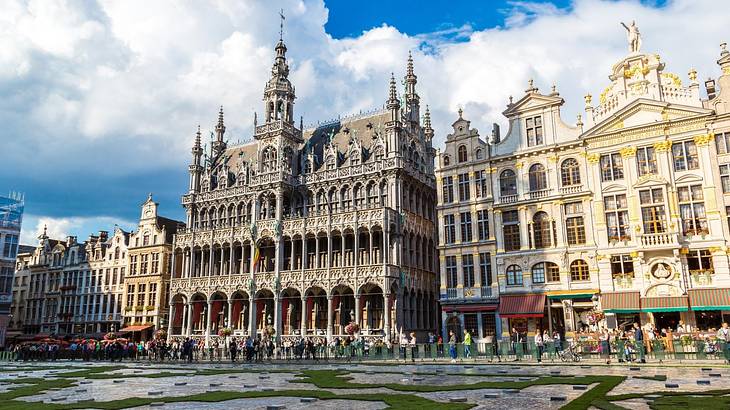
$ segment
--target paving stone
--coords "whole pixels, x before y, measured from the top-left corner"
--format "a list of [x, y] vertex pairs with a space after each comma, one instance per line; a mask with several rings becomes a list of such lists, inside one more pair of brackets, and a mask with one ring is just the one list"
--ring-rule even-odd
[[697, 385], [711, 385], [710, 380], [698, 380], [696, 381]]
[[64, 397], [55, 397], [51, 398], [52, 403], [53, 402], [64, 401], [67, 399], [64, 395]]
[[521, 391], [517, 389], [507, 389], [503, 391], [508, 394], [517, 394]]
[[634, 371], [639, 371], [642, 369], [639, 367], [630, 367], [629, 370]]
[[261, 380], [269, 379], [269, 376], [264, 375], [260, 375], [259, 378]]
[[467, 400], [467, 398], [465, 397], [452, 397], [448, 399], [450, 400], [448, 401], [456, 403], [459, 402], [466, 402]]
[[212, 387], [218, 387], [222, 385], [222, 383], [210, 383], [209, 386]]
[[564, 396], [551, 396], [550, 399], [550, 401], [565, 401], [568, 399]]
[[123, 383], [124, 383], [124, 380], [113, 380], [113, 383], [118, 383], [116, 384]]
[[365, 374], [372, 375], [374, 374], [374, 371], [370, 370], [369, 370], [365, 372]]
[[239, 377], [235, 375], [231, 375], [227, 377], [230, 379], [236, 379]]
[[301, 398], [300, 401], [302, 403], [312, 403], [316, 402], [317, 399], [315, 398]]
[[425, 379], [422, 377], [414, 377], [412, 380], [415, 382], [423, 381]]
[[409, 382], [409, 379], [407, 378], [403, 378], [399, 380], [402, 382]]
[[275, 390], [272, 388], [262, 388], [261, 391], [267, 392], [271, 392]]
[[652, 399], [663, 397], [661, 395], [653, 394], [649, 394], [651, 395], [647, 395], [644, 397]]
[[266, 408], [266, 410], [282, 410], [286, 408], [284, 405], [268, 405]]
[[509, 373], [505, 370], [498, 370], [497, 373], [500, 374], [506, 374]]
[[147, 393], [149, 394], [148, 395], [152, 396], [157, 395], [162, 395], [163, 392], [161, 391], [151, 391]]
[[573, 390], [587, 390], [587, 386], [583, 385], [573, 385]]
[[93, 381], [84, 380], [79, 382], [79, 383], [83, 385], [87, 384], [91, 384], [92, 382]]
[[205, 393], [215, 393], [219, 392], [219, 390], [215, 390], [209, 389], [205, 391], [207, 392]]
[[710, 368], [701, 368], [702, 371], [711, 371], [714, 369]]
[[87, 391], [87, 389], [76, 389], [75, 392], [80, 393], [88, 392]]
[[244, 384], [243, 388], [256, 388], [257, 386], [258, 385], [252, 384]]
[[679, 388], [679, 384], [675, 383], [665, 383], [665, 388]]
[[466, 368], [464, 369], [470, 369], [474, 367], [471, 365], [466, 365], [462, 367]]
[[484, 393], [484, 398], [495, 399], [493, 398], [498, 398], [501, 396], [497, 393], [486, 393], [485, 395]]
[[533, 379], [534, 378], [526, 377], [522, 377], [518, 378], [518, 380], [523, 381], [529, 381]]
[[175, 382], [174, 385], [177, 386], [183, 386], [187, 385], [187, 382]]
[[560, 371], [550, 371], [550, 374], [555, 375], [557, 375], [561, 373]]
[[709, 373], [709, 376], [712, 377], [721, 377], [722, 375], [718, 373]]
[[585, 365], [581, 365], [580, 368], [585, 369], [590, 369], [591, 367], [592, 366]]

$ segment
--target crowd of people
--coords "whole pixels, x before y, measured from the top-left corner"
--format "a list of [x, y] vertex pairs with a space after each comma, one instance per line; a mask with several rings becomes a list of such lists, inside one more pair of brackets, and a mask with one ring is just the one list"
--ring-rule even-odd
[[[253, 337], [213, 337], [207, 345], [203, 339], [173, 338], [168, 342], [163, 338], [140, 342], [120, 338], [107, 340], [82, 339], [64, 340], [47, 339], [10, 345], [10, 349], [18, 361], [95, 360], [121, 361], [125, 360], [180, 361], [231, 361], [260, 362], [266, 360], [358, 360], [364, 357], [409, 359], [414, 362], [417, 358], [447, 358], [444, 340], [440, 335], [430, 333], [419, 343], [415, 333], [403, 334], [398, 338], [368, 338], [356, 336], [335, 337], [328, 343], [326, 338], [318, 336], [276, 339], [265, 335]], [[683, 330], [684, 324], [680, 322], [677, 329], [658, 329], [649, 324], [642, 327], [637, 323], [611, 330], [604, 328], [590, 334], [581, 334], [569, 343], [556, 331], [551, 334], [546, 330], [538, 329], [529, 341], [526, 333], [512, 328], [508, 339], [493, 337], [486, 343], [474, 343], [473, 331], [465, 330], [460, 335], [450, 330], [446, 344], [451, 362], [456, 362], [458, 358], [469, 359], [478, 355], [501, 361], [503, 356], [512, 356], [516, 361], [525, 356], [533, 356], [539, 363], [547, 353], [553, 358], [562, 356], [568, 351], [571, 355], [599, 354], [609, 365], [613, 356], [620, 362], [645, 362], [647, 353], [660, 350], [670, 352], [674, 351], [678, 336], [687, 338], [691, 342], [703, 342], [691, 347], [708, 355], [712, 354], [730, 360], [730, 328], [727, 323], [711, 335], [706, 334], [703, 339]]]

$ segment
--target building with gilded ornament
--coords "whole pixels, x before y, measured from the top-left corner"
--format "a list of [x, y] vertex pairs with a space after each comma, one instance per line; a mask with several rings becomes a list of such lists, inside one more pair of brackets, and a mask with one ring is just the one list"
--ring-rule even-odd
[[610, 67], [607, 86], [596, 99], [586, 94], [584, 112], [574, 121], [563, 120], [560, 111], [564, 101], [555, 87], [543, 94], [531, 80], [521, 98], [510, 102], [503, 113], [510, 126], [503, 136], [496, 129], [489, 138], [481, 138], [460, 115], [436, 163], [439, 198], [438, 217], [441, 224], [440, 247], [442, 322], [444, 329], [483, 328], [496, 308], [496, 333], [506, 337], [512, 328], [531, 335], [538, 329], [557, 331], [571, 338], [580, 329], [597, 323], [614, 329], [638, 321], [662, 328], [676, 328], [680, 320], [692, 328], [717, 328], [730, 314], [730, 273], [728, 255], [730, 200], [730, 54], [723, 43], [719, 60], [720, 78], [699, 83], [697, 72], [693, 69], [683, 78], [669, 71], [670, 66], [658, 54], [639, 52], [640, 41], [632, 42], [633, 51]]
[[174, 268], [170, 286], [170, 336], [189, 336], [210, 341], [226, 326], [236, 335], [261, 335], [266, 328], [287, 339], [306, 335], [331, 338], [345, 335], [345, 326], [356, 322], [365, 338], [395, 337], [399, 332], [415, 332], [420, 335], [438, 328], [436, 234], [434, 223], [436, 198], [433, 171], [433, 131], [427, 109], [422, 123], [412, 59], [408, 59], [404, 94], [398, 97], [393, 77], [384, 109], [340, 119], [306, 129], [294, 119], [295, 90], [290, 81], [285, 44], [281, 39], [275, 47], [276, 55], [269, 80], [264, 89], [264, 116], [255, 122], [253, 141], [237, 145], [227, 144], [222, 108], [215, 129], [215, 137], [204, 161], [199, 131], [192, 150], [189, 191], [181, 198], [187, 213], [187, 229], [175, 235]]

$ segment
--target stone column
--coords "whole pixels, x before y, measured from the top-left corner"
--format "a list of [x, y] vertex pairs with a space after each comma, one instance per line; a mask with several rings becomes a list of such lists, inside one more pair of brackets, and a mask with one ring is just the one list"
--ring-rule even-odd
[[390, 321], [391, 317], [390, 294], [386, 293], [384, 296], [384, 306], [383, 321], [384, 325], [383, 328], [386, 339], [390, 337], [390, 331], [391, 325]]
[[253, 338], [256, 334], [256, 304], [255, 299], [253, 295], [249, 295], [249, 336]]
[[302, 295], [301, 300], [301, 309], [300, 316], [301, 314], [300, 331], [301, 335], [304, 336], [306, 335], [306, 331], [307, 327], [306, 323], [307, 315], [307, 305], [306, 307], [307, 297]]
[[175, 308], [174, 304], [171, 299], [169, 307], [169, 322], [167, 334], [167, 338], [168, 342], [171, 339], [173, 331], [173, 327], [175, 315]]
[[281, 306], [280, 302], [281, 302], [280, 296], [277, 291], [274, 298], [274, 328], [276, 331], [275, 339], [279, 339], [282, 332], [282, 317]]
[[186, 305], [187, 311], [187, 315], [186, 334], [188, 337], [192, 335], [193, 329], [193, 316], [194, 306], [192, 302], [188, 302]]
[[210, 340], [210, 335], [212, 322], [211, 320], [212, 304], [212, 300], [208, 300], [207, 307], [207, 309], [205, 313], [205, 322], [206, 326], [205, 331], [205, 347], [209, 346]]
[[361, 313], [360, 296], [361, 295], [358, 294], [354, 295], [355, 303], [355, 323], [362, 328], [363, 327], [361, 323]]
[[290, 240], [290, 248], [291, 246], [290, 253], [290, 257], [289, 270], [292, 271], [295, 269], [295, 243], [293, 237]]
[[227, 327], [233, 329], [233, 322], [232, 311], [233, 313], [232, 304], [233, 300], [229, 298], [228, 300], [227, 307]]
[[233, 243], [229, 246], [229, 258], [228, 275], [231, 275], [235, 272], [233, 272], [235, 264], [234, 257], [235, 255]]
[[327, 295], [327, 337], [328, 343], [331, 342], [333, 334], [333, 326], [334, 314], [332, 305], [333, 299], [332, 295]]
[[315, 268], [320, 268], [320, 243], [319, 236], [315, 234]]
[[302, 239], [302, 249], [301, 270], [303, 274], [308, 262], [307, 259], [307, 242], [306, 235], [305, 233]]
[[374, 259], [373, 258], [373, 235], [372, 230], [369, 230], [369, 249], [368, 264], [373, 264]]

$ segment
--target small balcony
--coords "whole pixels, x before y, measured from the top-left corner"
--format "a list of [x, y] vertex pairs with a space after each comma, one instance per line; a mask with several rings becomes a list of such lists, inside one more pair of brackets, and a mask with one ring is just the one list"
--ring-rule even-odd
[[581, 192], [583, 189], [582, 185], [573, 185], [571, 186], [564, 186], [560, 188], [560, 193], [563, 194], [572, 194]]
[[538, 199], [548, 197], [550, 193], [550, 189], [544, 189], [540, 190], [532, 191], [528, 192], [528, 195], [530, 199]]
[[613, 278], [614, 285], [616, 289], [633, 289], [633, 282], [634, 278], [633, 275], [626, 275], [620, 274], [622, 275], [615, 275]]
[[517, 202], [518, 198], [518, 195], [516, 194], [512, 195], [506, 195], [500, 196], [500, 202], [503, 203], [513, 203]]
[[641, 242], [642, 246], [659, 247], [661, 248], [666, 247], [678, 247], [677, 233], [652, 233], [650, 234], [644, 234], [640, 235]]
[[446, 294], [448, 299], [456, 299], [458, 294], [458, 292], [457, 288], [447, 288], [447, 292]]

